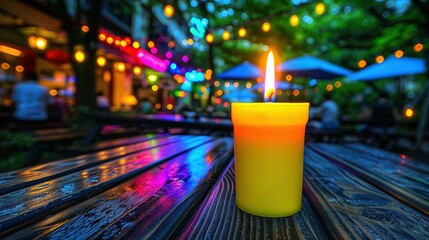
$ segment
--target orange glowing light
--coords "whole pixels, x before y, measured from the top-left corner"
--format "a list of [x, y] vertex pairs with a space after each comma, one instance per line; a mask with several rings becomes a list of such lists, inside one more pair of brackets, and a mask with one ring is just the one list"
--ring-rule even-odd
[[219, 87], [220, 86], [220, 82], [219, 81], [215, 81], [214, 84], [214, 86]]
[[245, 37], [247, 33], [245, 28], [240, 28], [238, 32], [239, 37], [244, 38]]
[[326, 87], [327, 92], [328, 91], [332, 91], [333, 89], [333, 85], [332, 84], [328, 84]]
[[104, 33], [100, 33], [98, 37], [100, 41], [105, 41], [107, 37], [106, 36]]
[[408, 109], [405, 109], [404, 113], [407, 118], [412, 118], [414, 115], [414, 110], [410, 108], [406, 108]]
[[107, 37], [106, 41], [108, 44], [112, 44], [114, 41], [115, 40], [111, 37]]
[[151, 48], [155, 47], [155, 43], [152, 41], [148, 41], [147, 45], [150, 49]]
[[230, 39], [230, 35], [229, 31], [224, 31], [222, 35], [223, 40], [227, 41], [228, 40]]
[[402, 50], [397, 50], [394, 55], [395, 55], [396, 58], [401, 58], [404, 54]]
[[82, 31], [86, 33], [89, 31], [89, 27], [87, 25], [83, 25], [81, 28]]
[[376, 58], [376, 62], [378, 63], [382, 63], [384, 61], [384, 57], [380, 55], [381, 56], [377, 56]]
[[208, 43], [212, 43], [214, 40], [214, 36], [213, 35], [209, 33], [209, 34], [206, 35], [206, 40]]
[[293, 15], [292, 17], [291, 15], [290, 22], [291, 26], [295, 27], [296, 26], [299, 24], [299, 17], [297, 15]]
[[300, 91], [296, 89], [294, 91], [293, 89], [293, 94], [294, 96], [298, 96], [300, 93]]
[[290, 81], [293, 79], [292, 75], [288, 74], [287, 74], [285, 78], [285, 80]]
[[238, 82], [234, 82], [233, 86], [234, 84], [234, 87], [238, 87], [239, 85], [239, 83]]
[[360, 68], [364, 68], [366, 65], [367, 64], [365, 60], [361, 60], [358, 62], [358, 65]]
[[322, 3], [320, 3], [316, 5], [315, 12], [319, 15], [323, 14], [325, 11], [325, 5]]
[[262, 30], [265, 32], [269, 32], [271, 27], [269, 23], [268, 22], [264, 22], [262, 26]]
[[252, 84], [250, 83], [246, 83], [246, 88], [250, 89], [252, 86]]
[[174, 8], [170, 5], [166, 5], [164, 9], [164, 15], [168, 17], [172, 17], [174, 13]]
[[264, 100], [266, 101], [270, 101], [270, 102], [274, 101], [275, 95], [275, 72], [274, 57], [272, 51], [270, 51], [268, 55], [266, 67], [265, 82]]
[[423, 50], [423, 44], [419, 43], [418, 43], [414, 45], [414, 51], [419, 52]]

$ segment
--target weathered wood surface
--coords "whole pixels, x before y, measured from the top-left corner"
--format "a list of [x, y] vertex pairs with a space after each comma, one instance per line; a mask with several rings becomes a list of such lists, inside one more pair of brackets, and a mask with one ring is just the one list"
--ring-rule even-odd
[[[427, 198], [428, 188], [420, 189], [427, 185], [427, 165], [415, 162], [404, 155], [399, 155], [357, 144], [307, 144], [305, 152], [303, 207], [299, 213], [287, 218], [266, 218], [254, 216], [239, 210], [235, 204], [233, 153], [233, 138], [221, 138], [210, 136], [151, 134], [140, 137], [118, 140], [98, 148], [96, 152], [12, 172], [0, 174], [0, 239], [229, 239], [429, 239], [429, 217], [411, 201], [404, 201], [404, 196]], [[397, 193], [391, 189], [401, 189]]]
[[306, 148], [305, 157], [305, 170], [304, 193], [308, 198], [320, 221], [331, 239], [429, 239], [429, 217], [372, 185], [344, 169], [339, 167], [311, 149]]
[[1, 196], [2, 205], [0, 209], [0, 227], [1, 237], [7, 236], [11, 239], [21, 238], [25, 239], [38, 237], [59, 239], [70, 238], [103, 238], [118, 237], [126, 235], [131, 238], [145, 238], [151, 236], [157, 237], [162, 235], [169, 236], [180, 226], [180, 219], [185, 218], [205, 195], [216, 177], [230, 160], [232, 156], [232, 139], [215, 139], [208, 137], [198, 137], [165, 145], [147, 150], [111, 161], [49, 181], [6, 194]]
[[146, 139], [147, 141], [127, 146], [123, 146], [95, 153], [83, 155], [49, 163], [27, 168], [20, 170], [0, 174], [0, 194], [8, 193], [29, 186], [49, 180], [54, 179], [67, 174], [78, 171], [113, 160], [118, 157], [156, 147], [171, 143], [180, 139], [191, 141], [190, 138], [197, 140], [193, 137], [187, 136], [162, 136], [158, 139], [154, 139], [152, 136]]
[[305, 196], [303, 199], [303, 208], [299, 213], [291, 217], [275, 218], [257, 217], [239, 210], [236, 206], [235, 201], [235, 177], [233, 164], [231, 164], [212, 190], [198, 210], [196, 214], [189, 223], [180, 237], [180, 239], [327, 239], [325, 234], [315, 214], [308, 203]]
[[307, 145], [313, 150], [338, 164], [340, 164], [352, 171], [353, 173], [372, 184], [414, 207], [429, 216], [429, 165], [413, 161], [412, 159], [403, 154], [396, 154], [367, 146], [359, 144], [353, 144], [339, 145], [322, 143], [312, 144]]

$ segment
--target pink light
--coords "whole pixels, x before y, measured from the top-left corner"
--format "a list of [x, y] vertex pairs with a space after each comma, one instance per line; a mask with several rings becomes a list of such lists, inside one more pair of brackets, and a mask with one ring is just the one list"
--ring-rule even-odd
[[183, 63], [184, 62], [188, 62], [189, 59], [188, 56], [184, 55], [182, 58]]
[[171, 52], [167, 52], [166, 55], [166, 57], [170, 59], [171, 57], [172, 59], [172, 53]]
[[145, 50], [143, 49], [139, 49], [141, 50], [137, 51], [137, 57], [141, 63], [152, 68], [153, 69], [157, 71], [164, 72], [167, 68], [169, 64], [169, 62], [165, 60], [162, 60], [156, 57], [149, 53]]
[[157, 48], [155, 47], [151, 48], [150, 50], [152, 54], [156, 54], [157, 52]]

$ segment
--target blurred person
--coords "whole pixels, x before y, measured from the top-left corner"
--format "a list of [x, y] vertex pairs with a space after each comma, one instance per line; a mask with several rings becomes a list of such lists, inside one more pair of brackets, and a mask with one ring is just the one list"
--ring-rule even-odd
[[148, 99], [149, 98], [143, 97], [140, 102], [139, 111], [139, 112], [147, 114], [152, 113], [153, 113], [153, 106], [152, 102]]
[[104, 96], [103, 92], [99, 91], [98, 91], [96, 95], [96, 104], [98, 109], [102, 110], [106, 110], [106, 111], [110, 109], [110, 103], [109, 99], [105, 96]]
[[314, 119], [310, 121], [308, 125], [310, 128], [325, 129], [336, 129], [340, 127], [339, 118], [340, 111], [337, 103], [331, 99], [331, 95], [329, 93], [325, 93], [323, 99], [324, 99], [320, 106], [314, 109], [313, 110], [312, 114]]
[[58, 93], [50, 98], [49, 111], [49, 118], [52, 120], [62, 120], [69, 115], [69, 111], [68, 106], [65, 100], [61, 95], [59, 89], [55, 89]]
[[400, 119], [401, 118], [399, 112], [388, 100], [388, 93], [384, 91], [381, 91], [377, 99], [371, 106], [367, 113], [367, 117], [368, 125], [364, 132], [374, 135], [381, 144], [383, 146], [387, 144], [390, 135], [396, 131], [396, 126]]
[[21, 121], [30, 121], [35, 122], [39, 121], [44, 121], [48, 119], [48, 115], [49, 95], [48, 90], [37, 82], [37, 75], [34, 73], [26, 73], [25, 76], [24, 81], [17, 84], [14, 89], [12, 95], [12, 101], [14, 102], [15, 106], [14, 118]]

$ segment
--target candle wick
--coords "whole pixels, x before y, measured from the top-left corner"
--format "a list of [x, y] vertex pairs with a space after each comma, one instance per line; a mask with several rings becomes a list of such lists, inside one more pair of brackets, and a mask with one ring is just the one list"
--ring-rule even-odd
[[270, 90], [267, 95], [268, 95], [265, 100], [267, 101], [265, 102], [274, 102], [275, 94], [275, 92], [271, 90]]

